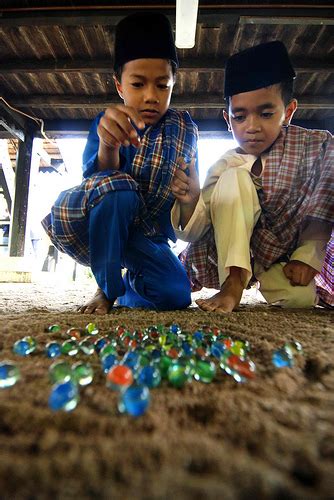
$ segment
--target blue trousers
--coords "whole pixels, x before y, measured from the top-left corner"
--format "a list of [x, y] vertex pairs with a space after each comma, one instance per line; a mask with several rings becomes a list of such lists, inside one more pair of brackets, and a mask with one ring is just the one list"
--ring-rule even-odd
[[[133, 221], [137, 214], [139, 205], [138, 195], [133, 191], [115, 191], [105, 195], [97, 205], [91, 209], [89, 216], [89, 244], [91, 264], [91, 268], [98, 285], [110, 300], [117, 299], [119, 305], [130, 307], [137, 307], [160, 310], [184, 309], [191, 304], [191, 292], [189, 280], [181, 263], [171, 250], [166, 239], [162, 238], [151, 239], [147, 237], [138, 229], [134, 228]], [[122, 267], [127, 269], [126, 275], [122, 277]]]

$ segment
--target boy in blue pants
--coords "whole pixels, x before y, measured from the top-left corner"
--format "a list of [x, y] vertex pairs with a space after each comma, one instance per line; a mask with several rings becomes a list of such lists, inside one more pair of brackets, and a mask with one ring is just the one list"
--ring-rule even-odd
[[[138, 13], [127, 17], [118, 24], [116, 31], [114, 61], [114, 80], [117, 91], [124, 103], [109, 107], [94, 120], [84, 153], [83, 183], [79, 186], [61, 193], [43, 224], [55, 246], [72, 257], [81, 264], [90, 265], [98, 285], [98, 289], [93, 299], [81, 308], [80, 312], [106, 314], [117, 300], [118, 304], [129, 307], [141, 307], [161, 310], [186, 308], [191, 302], [190, 284], [183, 266], [170, 249], [167, 239], [176, 240], [170, 220], [170, 213], [174, 198], [170, 188], [174, 173], [184, 158], [196, 156], [197, 142], [197, 128], [187, 113], [169, 109], [178, 61], [170, 25], [166, 17], [158, 13]], [[122, 268], [127, 270], [123, 277]]]

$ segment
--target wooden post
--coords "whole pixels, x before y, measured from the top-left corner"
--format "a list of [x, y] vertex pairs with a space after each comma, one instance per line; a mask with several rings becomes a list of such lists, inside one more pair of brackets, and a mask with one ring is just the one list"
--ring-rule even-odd
[[19, 257], [24, 257], [27, 220], [28, 201], [30, 177], [33, 140], [35, 131], [35, 127], [29, 126], [25, 132], [25, 141], [20, 143], [18, 153], [15, 180], [15, 193], [14, 204], [12, 214], [12, 221], [10, 239], [10, 256]]

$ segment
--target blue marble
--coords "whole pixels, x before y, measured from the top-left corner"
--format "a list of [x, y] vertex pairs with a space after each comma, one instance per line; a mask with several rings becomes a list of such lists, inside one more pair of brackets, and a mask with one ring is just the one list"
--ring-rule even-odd
[[292, 355], [284, 349], [275, 350], [272, 356], [272, 361], [274, 365], [278, 368], [288, 367], [292, 367], [294, 363]]
[[132, 385], [126, 389], [122, 394], [121, 392], [119, 408], [120, 412], [125, 412], [131, 415], [131, 416], [138, 417], [144, 414], [148, 407], [150, 402], [150, 395], [149, 390], [146, 386], [142, 386]]
[[112, 368], [117, 362], [117, 358], [114, 354], [110, 353], [111, 354], [106, 354], [101, 360], [102, 369], [104, 373], [108, 373], [111, 367]]
[[0, 362], [0, 388], [7, 388], [13, 386], [20, 378], [20, 372], [18, 368], [16, 365], [9, 361], [4, 361]]
[[150, 365], [146, 366], [144, 366], [139, 373], [138, 378], [138, 383], [146, 386], [150, 388], [153, 388], [158, 386], [161, 382], [161, 375], [159, 370], [157, 367]]
[[56, 342], [50, 342], [46, 345], [45, 352], [48, 358], [53, 358], [57, 357], [61, 355], [61, 345]]
[[54, 411], [62, 410], [66, 411], [70, 411], [74, 409], [77, 405], [79, 400], [79, 395], [77, 385], [73, 381], [69, 380], [69, 381], [62, 382], [53, 386], [49, 399], [48, 403], [50, 408]]
[[32, 352], [31, 345], [27, 340], [21, 339], [14, 343], [13, 350], [14, 353], [21, 356], [27, 356]]

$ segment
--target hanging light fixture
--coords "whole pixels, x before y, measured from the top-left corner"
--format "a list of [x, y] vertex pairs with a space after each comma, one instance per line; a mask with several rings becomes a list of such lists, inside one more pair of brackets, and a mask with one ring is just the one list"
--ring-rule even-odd
[[195, 44], [196, 27], [198, 10], [198, 0], [176, 0], [176, 38], [175, 43], [177, 48], [193, 48]]

